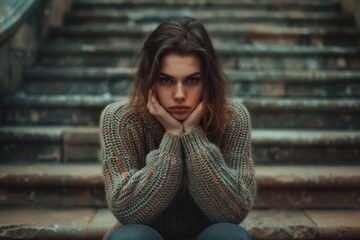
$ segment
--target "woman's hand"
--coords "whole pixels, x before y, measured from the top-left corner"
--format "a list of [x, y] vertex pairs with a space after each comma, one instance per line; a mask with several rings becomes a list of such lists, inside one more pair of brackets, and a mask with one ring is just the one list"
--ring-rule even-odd
[[176, 135], [182, 135], [184, 131], [182, 123], [177, 120], [166, 111], [160, 104], [154, 96], [153, 92], [151, 89], [149, 92], [147, 107], [151, 114], [162, 124], [166, 131]]
[[189, 132], [192, 129], [198, 126], [199, 126], [200, 122], [201, 122], [203, 106], [202, 102], [200, 102], [195, 109], [190, 115], [183, 123], [183, 127], [185, 132]]

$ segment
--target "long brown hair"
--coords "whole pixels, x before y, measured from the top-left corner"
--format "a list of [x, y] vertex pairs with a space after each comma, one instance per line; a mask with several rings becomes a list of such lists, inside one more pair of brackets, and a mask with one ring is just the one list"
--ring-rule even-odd
[[211, 135], [218, 134], [223, 124], [224, 113], [226, 109], [226, 78], [219, 64], [214, 48], [206, 30], [200, 22], [190, 17], [180, 17], [167, 20], [158, 26], [150, 35], [146, 40], [142, 49], [138, 69], [134, 76], [130, 101], [130, 105], [134, 112], [139, 113], [147, 111], [146, 107], [149, 90], [153, 88], [158, 80], [160, 69], [161, 58], [168, 53], [172, 52], [185, 55], [192, 54], [196, 54], [201, 61], [202, 67], [202, 74], [204, 87], [203, 98], [204, 110], [203, 117], [201, 124], [206, 134]]

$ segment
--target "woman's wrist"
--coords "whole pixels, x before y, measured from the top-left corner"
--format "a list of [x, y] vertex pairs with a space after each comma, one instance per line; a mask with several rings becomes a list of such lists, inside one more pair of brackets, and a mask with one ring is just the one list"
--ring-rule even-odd
[[174, 135], [181, 136], [185, 133], [185, 131], [183, 127], [183, 125], [181, 129], [171, 129], [173, 130], [166, 129], [166, 133], [167, 132]]
[[184, 129], [183, 133], [185, 134], [190, 132], [196, 127], [184, 127]]

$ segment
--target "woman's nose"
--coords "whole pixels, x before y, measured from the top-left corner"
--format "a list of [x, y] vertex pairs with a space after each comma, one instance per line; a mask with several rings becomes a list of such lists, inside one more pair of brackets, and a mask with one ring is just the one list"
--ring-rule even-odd
[[177, 84], [176, 86], [175, 97], [174, 95], [176, 101], [184, 100], [186, 95], [185, 94], [185, 90], [183, 86], [181, 85], [183, 84]]

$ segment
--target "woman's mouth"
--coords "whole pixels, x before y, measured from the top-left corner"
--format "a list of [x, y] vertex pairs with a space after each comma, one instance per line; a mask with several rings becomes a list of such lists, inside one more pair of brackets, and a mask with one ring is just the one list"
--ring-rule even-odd
[[190, 107], [183, 105], [175, 105], [177, 106], [170, 107], [170, 111], [173, 113], [182, 114], [187, 113], [190, 109]]

